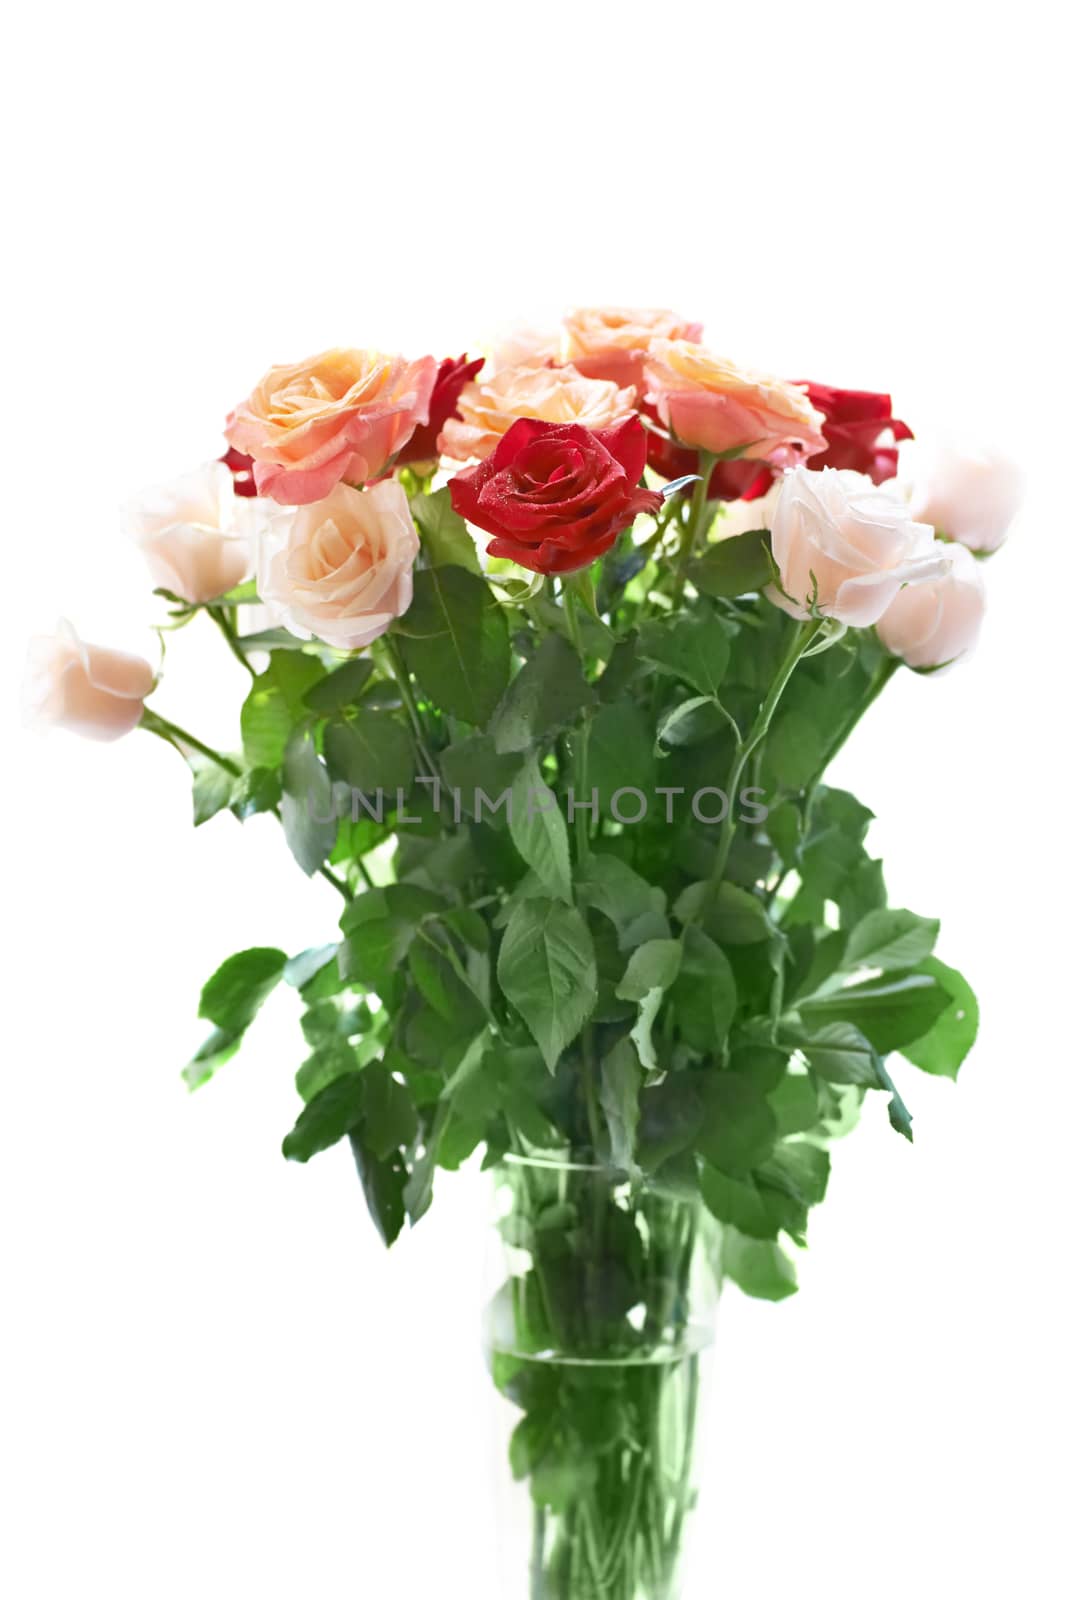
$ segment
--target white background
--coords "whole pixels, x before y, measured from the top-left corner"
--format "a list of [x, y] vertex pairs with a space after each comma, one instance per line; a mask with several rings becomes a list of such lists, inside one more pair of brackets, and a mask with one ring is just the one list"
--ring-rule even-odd
[[[1061, 53], [1033, 7], [740, 7], [493, 5], [379, 7], [259, 3], [24, 7], [7, 33], [4, 148], [13, 165], [2, 372], [6, 751], [4, 853], [2, 1468], [0, 1586], [14, 1600], [124, 1600], [499, 1596], [491, 1575], [485, 1381], [478, 1354], [482, 1194], [477, 1178], [444, 1183], [432, 1216], [387, 1258], [367, 1221], [346, 1151], [295, 1168], [277, 1149], [294, 1113], [299, 1034], [286, 998], [273, 1002], [248, 1050], [200, 1095], [186, 1096], [177, 1071], [198, 1039], [197, 989], [222, 956], [252, 943], [298, 948], [331, 937], [333, 895], [295, 874], [269, 819], [189, 829], [187, 780], [174, 753], [138, 734], [111, 748], [22, 735], [15, 713], [23, 636], [68, 613], [88, 638], [150, 651], [155, 601], [115, 522], [122, 498], [216, 453], [223, 415], [266, 366], [341, 342], [444, 354], [475, 346], [513, 318], [590, 302], [664, 304], [705, 320], [708, 342], [736, 359], [830, 382], [888, 389], [916, 429], [951, 424], [1009, 447], [1031, 472], [1031, 506], [989, 572], [992, 608], [980, 656], [944, 681], [899, 678], [834, 773], [874, 807], [894, 901], [944, 918], [943, 952], [970, 975], [984, 1003], [983, 1038], [957, 1087], [907, 1072], [916, 1147], [893, 1137], [878, 1105], [838, 1156], [829, 1204], [815, 1218], [800, 1296], [780, 1308], [728, 1300], [714, 1367], [714, 1432], [695, 1596], [1054, 1596], [1064, 1593], [1064, 1180], [1063, 675], [1065, 370]], [[241, 684], [205, 623], [176, 640], [159, 708], [232, 745]]]

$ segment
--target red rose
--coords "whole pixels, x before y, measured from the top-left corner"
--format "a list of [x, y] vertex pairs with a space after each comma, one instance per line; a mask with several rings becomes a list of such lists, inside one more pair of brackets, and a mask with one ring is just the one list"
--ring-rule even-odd
[[454, 477], [449, 485], [453, 508], [468, 521], [492, 534], [488, 552], [543, 574], [563, 573], [586, 567], [604, 553], [639, 512], [657, 512], [663, 496], [638, 486], [646, 461], [647, 435], [637, 415], [631, 415], [607, 429], [595, 433], [578, 424], [554, 424], [523, 417], [511, 426], [490, 457]]
[[811, 458], [808, 464], [814, 471], [826, 467], [854, 470], [869, 475], [877, 485], [897, 474], [898, 464], [897, 441], [914, 437], [907, 425], [892, 416], [892, 401], [888, 394], [848, 390], [801, 380], [812, 404], [825, 416], [821, 429], [827, 441], [827, 449]]
[[234, 492], [240, 497], [256, 497], [258, 493], [253, 476], [253, 458], [231, 447], [218, 459], [230, 469], [233, 481]]
[[[773, 480], [772, 470], [764, 461], [740, 459], [718, 463], [712, 473], [709, 489], [710, 498], [724, 500], [753, 499], [767, 492]], [[645, 404], [641, 410], [651, 423], [648, 432], [648, 465], [660, 476], [670, 481], [700, 472], [699, 453], [680, 444], [665, 432], [654, 409]], [[681, 491], [687, 495], [691, 488]]]
[[439, 454], [437, 443], [438, 436], [446, 421], [459, 416], [458, 400], [463, 387], [474, 378], [484, 365], [484, 358], [468, 360], [465, 353], [459, 359], [446, 358], [440, 362], [429, 404], [428, 423], [417, 427], [395, 458], [395, 465], [436, 460]]

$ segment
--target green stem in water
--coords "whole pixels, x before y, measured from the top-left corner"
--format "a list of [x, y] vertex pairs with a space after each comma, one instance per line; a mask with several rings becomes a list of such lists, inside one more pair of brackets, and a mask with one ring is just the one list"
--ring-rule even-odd
[[747, 762], [766, 734], [782, 694], [794, 670], [824, 623], [822, 619], [816, 618], [798, 626], [796, 633], [762, 704], [750, 731], [735, 753], [726, 786], [726, 807], [710, 881], [712, 897], [717, 893], [723, 876], [736, 826], [735, 813], [737, 796], [741, 778]]

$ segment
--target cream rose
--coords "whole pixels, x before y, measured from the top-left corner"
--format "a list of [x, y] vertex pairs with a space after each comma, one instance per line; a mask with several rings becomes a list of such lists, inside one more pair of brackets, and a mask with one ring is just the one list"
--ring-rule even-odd
[[942, 547], [949, 566], [944, 575], [920, 584], [909, 584], [897, 594], [875, 627], [883, 646], [913, 669], [929, 669], [947, 666], [974, 649], [986, 611], [986, 594], [980, 563], [964, 544], [949, 544]]
[[689, 322], [668, 310], [599, 307], [577, 309], [565, 318], [565, 356], [576, 368], [589, 377], [606, 378], [622, 386], [641, 385], [644, 359], [653, 339], [699, 341], [702, 331], [700, 324]]
[[140, 657], [83, 642], [69, 623], [61, 619], [54, 636], [37, 636], [30, 641], [23, 692], [24, 722], [39, 728], [62, 727], [94, 740], [112, 741], [131, 731], [141, 720], [145, 699], [155, 685], [155, 675], [149, 663]]
[[874, 624], [883, 614], [903, 585], [936, 579], [949, 569], [944, 547], [936, 543], [933, 528], [914, 522], [905, 504], [892, 491], [876, 487], [868, 477], [849, 470], [799, 468], [785, 474], [771, 518], [771, 550], [779, 569], [781, 588], [769, 586], [768, 597], [791, 615], [802, 620], [814, 612], [858, 628]]
[[464, 387], [459, 400], [460, 417], [447, 420], [438, 439], [441, 453], [459, 461], [488, 458], [513, 423], [522, 417], [558, 424], [579, 424], [593, 431], [606, 429], [635, 410], [636, 390], [632, 387], [622, 389], [610, 381], [586, 378], [570, 366], [557, 367], [520, 367], [504, 370], [483, 383], [472, 382]]
[[716, 454], [734, 453], [746, 458], [766, 460], [782, 466], [795, 465], [827, 447], [819, 426], [823, 417], [811, 403], [803, 389], [775, 377], [743, 370], [689, 340], [654, 338], [645, 365], [646, 397], [663, 423], [681, 443]]
[[1024, 481], [1021, 469], [1009, 458], [992, 450], [965, 450], [944, 446], [922, 464], [909, 502], [914, 517], [931, 524], [943, 535], [977, 552], [990, 553], [1003, 543], [1023, 499]]
[[410, 605], [413, 591], [412, 570], [419, 545], [404, 489], [391, 479], [361, 491], [340, 483], [325, 499], [297, 510], [273, 512], [260, 543], [257, 590], [272, 619], [302, 637], [316, 637], [341, 650], [357, 650], [380, 636]]
[[123, 529], [141, 549], [155, 584], [193, 604], [213, 601], [247, 578], [254, 561], [254, 538], [265, 517], [259, 501], [236, 496], [230, 469], [216, 460], [169, 484], [145, 490], [123, 508]]

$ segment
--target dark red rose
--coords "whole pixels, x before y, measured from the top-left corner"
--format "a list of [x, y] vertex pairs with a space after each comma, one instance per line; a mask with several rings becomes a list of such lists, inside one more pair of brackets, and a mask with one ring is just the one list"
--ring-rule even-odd
[[417, 427], [395, 458], [395, 465], [436, 460], [439, 454], [437, 440], [444, 423], [451, 418], [459, 416], [458, 400], [462, 388], [477, 375], [484, 365], [484, 358], [468, 360], [466, 354], [457, 359], [446, 358], [440, 362], [429, 404], [428, 423]]
[[586, 567], [604, 553], [639, 512], [658, 512], [663, 498], [659, 493], [638, 487], [646, 462], [647, 435], [638, 417], [633, 414], [608, 429], [593, 432], [578, 424], [559, 425], [522, 417], [511, 426], [488, 459], [455, 476], [449, 485], [453, 508], [468, 521], [492, 534], [488, 552], [543, 574], [564, 573]]
[[806, 390], [812, 403], [825, 417], [821, 430], [828, 443], [827, 449], [811, 458], [808, 464], [814, 471], [826, 467], [854, 470], [869, 475], [877, 485], [897, 474], [899, 454], [896, 443], [914, 437], [907, 425], [892, 416], [892, 401], [888, 394], [848, 390], [802, 380], [798, 385]]
[[231, 470], [235, 494], [244, 497], [254, 497], [258, 494], [253, 475], [253, 458], [231, 447], [218, 459]]

